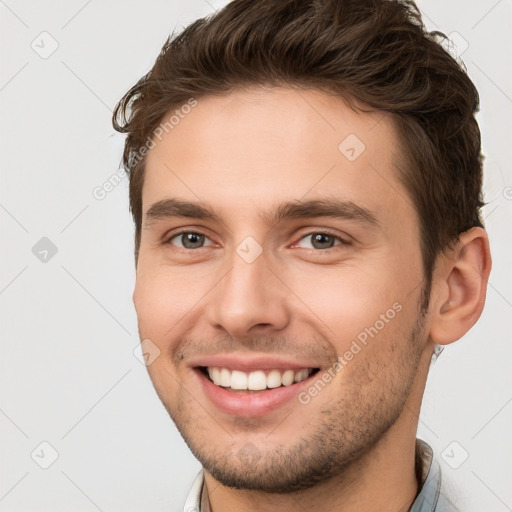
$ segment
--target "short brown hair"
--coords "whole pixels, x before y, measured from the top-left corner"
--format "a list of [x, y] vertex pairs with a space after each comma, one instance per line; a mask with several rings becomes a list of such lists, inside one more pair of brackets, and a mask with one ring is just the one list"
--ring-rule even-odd
[[482, 163], [479, 128], [474, 116], [478, 109], [478, 92], [462, 67], [440, 44], [444, 34], [427, 32], [415, 2], [384, 0], [234, 0], [220, 11], [192, 23], [181, 32], [168, 38], [152, 69], [131, 88], [116, 106], [112, 122], [116, 130], [127, 134], [122, 162], [130, 178], [130, 206], [136, 226], [135, 255], [137, 260], [140, 241], [145, 160], [139, 153], [169, 111], [194, 98], [224, 94], [240, 88], [262, 85], [317, 89], [375, 109], [393, 113], [402, 150], [397, 173], [408, 192], [420, 218], [421, 246], [428, 291], [437, 254], [456, 241], [461, 233], [474, 226], [483, 226], [479, 211], [482, 206]]

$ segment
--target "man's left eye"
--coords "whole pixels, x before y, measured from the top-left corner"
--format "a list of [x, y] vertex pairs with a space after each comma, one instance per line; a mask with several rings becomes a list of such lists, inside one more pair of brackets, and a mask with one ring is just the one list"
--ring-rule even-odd
[[195, 232], [181, 232], [171, 237], [167, 242], [178, 247], [186, 249], [196, 249], [211, 245], [209, 238], [202, 234]]
[[298, 244], [300, 247], [308, 249], [319, 249], [319, 250], [331, 248], [344, 242], [340, 237], [326, 233], [317, 232], [309, 234], [301, 238]]

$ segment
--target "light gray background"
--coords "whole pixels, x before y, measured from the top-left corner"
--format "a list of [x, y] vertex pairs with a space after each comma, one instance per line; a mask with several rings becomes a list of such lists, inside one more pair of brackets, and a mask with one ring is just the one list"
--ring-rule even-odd
[[[128, 211], [126, 180], [99, 201], [92, 192], [117, 172], [123, 140], [111, 127], [111, 110], [126, 90], [150, 68], [169, 32], [227, 3], [202, 0], [186, 1], [39, 1], [4, 0], [0, 2], [0, 146], [1, 177], [0, 216], [2, 231], [0, 294], [2, 325], [0, 420], [2, 431], [0, 510], [14, 512], [174, 511], [180, 509], [199, 466], [188, 450], [155, 394], [144, 366], [138, 359], [136, 318], [131, 301], [134, 278], [132, 223]], [[511, 45], [512, 1], [427, 0], [419, 2], [429, 27], [451, 34], [481, 95], [481, 124], [485, 162], [486, 220], [492, 248], [494, 265], [489, 284], [487, 305], [480, 321], [463, 339], [446, 349], [430, 373], [418, 434], [433, 446], [465, 512], [500, 512], [512, 509], [512, 445], [509, 432], [512, 421], [512, 392], [510, 384], [512, 291], [510, 226], [512, 218], [511, 129], [512, 110]], [[36, 256], [31, 249], [43, 237], [49, 238], [59, 251], [53, 256], [37, 245]], [[54, 449], [59, 456], [47, 470], [39, 466], [51, 463]], [[46, 55], [57, 42], [58, 48], [51, 56]]]

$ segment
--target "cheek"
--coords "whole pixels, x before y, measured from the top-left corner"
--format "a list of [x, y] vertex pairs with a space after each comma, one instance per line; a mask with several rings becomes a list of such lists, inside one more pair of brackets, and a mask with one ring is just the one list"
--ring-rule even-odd
[[170, 413], [174, 413], [179, 401], [179, 389], [182, 376], [179, 369], [174, 366], [172, 355], [173, 341], [176, 337], [173, 328], [179, 323], [179, 319], [184, 316], [184, 307], [180, 305], [180, 290], [168, 279], [160, 273], [154, 274], [144, 271], [138, 271], [133, 300], [137, 315], [139, 333], [143, 351], [147, 349], [158, 355], [151, 363], [146, 366], [149, 376], [160, 399]]
[[353, 336], [366, 327], [373, 324], [388, 310], [393, 307], [394, 302], [402, 302], [404, 294], [398, 282], [389, 278], [389, 273], [376, 271], [374, 267], [370, 267], [370, 271], [366, 268], [353, 267], [346, 267], [334, 268], [320, 272], [297, 272], [295, 276], [289, 275], [290, 286], [303, 304], [302, 308], [310, 309], [319, 322], [323, 323], [332, 336]]
[[[303, 302], [297, 304], [297, 314], [309, 319], [313, 329], [320, 330], [332, 344], [339, 356], [344, 357], [347, 362], [354, 360], [359, 363], [349, 365], [355, 368], [369, 360], [386, 358], [402, 344], [407, 343], [407, 330], [417, 313], [417, 301], [421, 288], [416, 285], [421, 278], [420, 263], [406, 266], [403, 261], [395, 262], [390, 258], [379, 257], [374, 259], [370, 264], [360, 265], [356, 263], [335, 268], [320, 267], [314, 272], [297, 271], [288, 273], [289, 285]], [[400, 265], [404, 267], [398, 279]], [[412, 294], [412, 280], [416, 289]]]
[[153, 335], [160, 337], [177, 323], [179, 319], [184, 317], [191, 312], [201, 296], [201, 291], [198, 287], [196, 281], [193, 283], [177, 270], [163, 269], [155, 265], [155, 270], [138, 270], [133, 299], [139, 323], [146, 330], [150, 330]]
[[[166, 316], [163, 313], [168, 306], [169, 294], [164, 286], [156, 285], [156, 280], [146, 277], [137, 277], [133, 299], [138, 320], [139, 328], [142, 337], [150, 337], [160, 330], [160, 324]], [[151, 332], [146, 332], [149, 328]]]
[[[174, 374], [183, 370], [175, 366], [173, 359], [173, 354], [182, 337], [197, 328], [208, 291], [213, 286], [210, 279], [203, 278], [186, 270], [157, 265], [138, 268], [136, 283], [133, 296], [133, 300], [137, 316], [140, 340], [148, 339], [157, 346], [161, 354], [157, 361], [148, 367], [149, 373], [155, 376], [166, 368]], [[166, 379], [171, 377], [162, 375]]]
[[176, 311], [176, 294], [169, 285], [160, 279], [153, 279], [146, 275], [137, 279], [133, 299], [137, 317], [139, 334], [142, 344], [147, 343], [151, 346], [156, 345], [160, 355], [152, 364], [147, 366], [147, 370], [154, 381], [161, 372], [161, 364], [168, 366], [172, 361], [168, 359], [171, 352], [172, 336], [171, 330], [176, 323], [175, 317]]

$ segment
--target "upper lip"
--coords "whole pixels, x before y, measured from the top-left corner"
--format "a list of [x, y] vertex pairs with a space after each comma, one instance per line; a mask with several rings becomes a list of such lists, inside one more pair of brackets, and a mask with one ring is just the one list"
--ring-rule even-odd
[[277, 355], [263, 355], [253, 356], [230, 354], [219, 354], [194, 358], [189, 361], [189, 366], [194, 367], [217, 367], [248, 372], [258, 370], [262, 370], [281, 369], [285, 370], [289, 369], [296, 370], [308, 368], [318, 368], [321, 366], [313, 362], [285, 359]]

